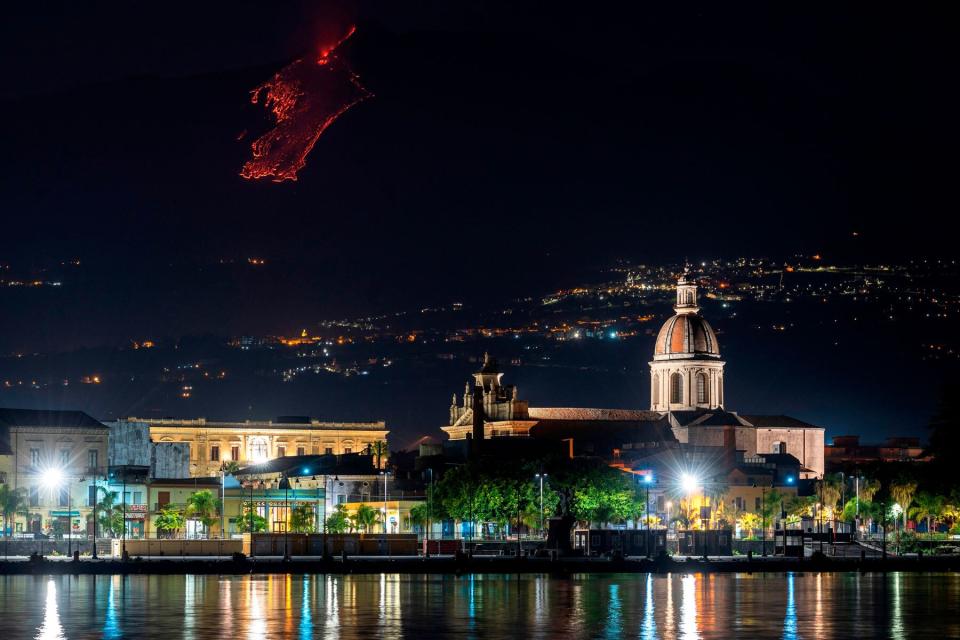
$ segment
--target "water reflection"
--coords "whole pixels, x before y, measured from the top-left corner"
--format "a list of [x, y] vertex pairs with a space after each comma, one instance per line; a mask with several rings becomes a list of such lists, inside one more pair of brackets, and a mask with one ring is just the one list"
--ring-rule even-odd
[[641, 628], [641, 640], [652, 640], [657, 637], [654, 605], [653, 588], [653, 575], [648, 573], [646, 579], [645, 592], [644, 613]]
[[866, 637], [959, 637], [960, 621], [948, 608], [960, 599], [960, 576], [952, 574], [796, 574], [778, 575], [577, 575], [566, 577], [500, 575], [452, 576], [200, 576], [60, 577], [39, 580], [30, 576], [0, 577], [0, 608], [12, 631], [5, 630], [2, 640], [105, 638], [269, 638], [340, 638], [347, 640], [374, 638], [491, 637], [553, 638], [606, 637], [662, 638], [672, 640], [727, 638], [737, 636], [795, 638]]
[[790, 572], [787, 576], [787, 600], [783, 631], [782, 636], [783, 640], [796, 640], [797, 636], [797, 621], [796, 606], [794, 596], [794, 574]]
[[46, 596], [44, 606], [44, 618], [36, 636], [37, 640], [55, 640], [64, 638], [63, 629], [61, 625], [58, 609], [56, 584], [52, 578], [46, 582]]
[[681, 633], [680, 638], [684, 640], [691, 640], [700, 638], [697, 627], [696, 588], [696, 577], [692, 575], [685, 575], [682, 579], [682, 598], [680, 606], [681, 615], [680, 630]]

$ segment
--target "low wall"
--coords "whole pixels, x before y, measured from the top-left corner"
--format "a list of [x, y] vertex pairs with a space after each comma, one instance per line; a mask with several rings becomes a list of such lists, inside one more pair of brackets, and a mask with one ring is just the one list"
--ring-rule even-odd
[[326, 534], [292, 534], [257, 534], [243, 536], [243, 552], [249, 556], [282, 556], [285, 552], [292, 556], [322, 556], [324, 551], [324, 540], [326, 540], [326, 553], [336, 557], [342, 554], [355, 555], [387, 556], [392, 555], [418, 555], [419, 548], [416, 534]]
[[[47, 539], [43, 540], [11, 538], [0, 540], [0, 554], [7, 556], [28, 556], [34, 553], [45, 555], [68, 555], [68, 541]], [[82, 555], [92, 553], [92, 544], [90, 540], [70, 540], [69, 551], [79, 550]]]
[[[230, 556], [243, 550], [243, 541], [231, 539], [193, 540], [159, 539], [148, 539], [144, 540], [126, 540], [126, 552], [131, 557], [153, 557], [170, 556], [174, 557], [193, 556]], [[112, 553], [114, 557], [122, 557], [123, 541], [115, 538], [112, 542]]]

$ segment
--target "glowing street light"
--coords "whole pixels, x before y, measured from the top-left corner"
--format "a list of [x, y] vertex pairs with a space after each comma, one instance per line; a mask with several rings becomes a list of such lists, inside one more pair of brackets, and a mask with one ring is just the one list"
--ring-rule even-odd
[[696, 491], [696, 490], [699, 485], [699, 481], [696, 477], [692, 475], [684, 472], [681, 476], [681, 485], [684, 491], [690, 494]]
[[[42, 472], [40, 481], [52, 494], [61, 489], [67, 482], [67, 478], [61, 469], [57, 467], [49, 467]], [[67, 524], [68, 556], [72, 556], [72, 517], [71, 494], [69, 485], [67, 484]], [[94, 539], [94, 547], [97, 542]]]

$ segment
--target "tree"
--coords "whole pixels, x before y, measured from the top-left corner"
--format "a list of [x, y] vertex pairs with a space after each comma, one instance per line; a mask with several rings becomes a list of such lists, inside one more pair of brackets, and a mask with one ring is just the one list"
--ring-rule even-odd
[[308, 505], [296, 505], [291, 511], [291, 528], [294, 533], [310, 533], [314, 531], [314, 513], [313, 508]]
[[327, 531], [336, 534], [342, 534], [347, 532], [351, 527], [351, 522], [343, 504], [337, 504], [334, 511], [327, 519], [326, 522]]
[[905, 474], [901, 474], [898, 478], [891, 483], [889, 489], [890, 495], [893, 499], [902, 509], [904, 528], [906, 528], [908, 513], [910, 507], [917, 489], [917, 482]]
[[372, 442], [369, 447], [370, 454], [374, 456], [376, 461], [376, 468], [382, 468], [382, 463], [389, 452], [387, 442], [383, 440], [377, 440], [379, 441]]
[[23, 514], [27, 506], [27, 501], [23, 489], [11, 489], [8, 485], [4, 484], [0, 486], [0, 510], [2, 510], [3, 522], [3, 537], [7, 536], [8, 527], [12, 521], [14, 516]]
[[840, 476], [837, 474], [830, 474], [824, 476], [816, 482], [816, 494], [822, 502], [822, 507], [828, 510], [832, 513], [836, 513], [837, 505], [841, 498], [842, 492]]
[[362, 528], [365, 533], [370, 533], [372, 528], [379, 519], [379, 512], [374, 508], [368, 505], [361, 503], [358, 507], [352, 519], [358, 529]]
[[255, 506], [250, 501], [243, 504], [242, 515], [236, 520], [237, 530], [242, 533], [255, 533], [266, 532], [268, 528], [268, 524], [266, 518], [256, 513]]
[[429, 516], [429, 507], [427, 503], [421, 503], [411, 508], [409, 512], [409, 523], [414, 528], [425, 528], [430, 519]]
[[910, 511], [910, 516], [917, 521], [926, 520], [926, 529], [928, 533], [933, 532], [935, 523], [941, 515], [944, 509], [944, 505], [945, 501], [943, 496], [936, 495], [922, 490], [917, 496], [915, 501], [915, 505]]
[[198, 520], [204, 527], [206, 536], [209, 537], [210, 528], [217, 520], [220, 508], [220, 500], [215, 497], [212, 491], [206, 489], [194, 492], [187, 498], [186, 516], [190, 519]]
[[754, 537], [754, 532], [762, 526], [761, 518], [759, 514], [748, 512], [742, 512], [737, 522], [741, 529], [749, 532], [749, 537]]
[[161, 512], [157, 516], [155, 525], [158, 531], [166, 532], [171, 537], [175, 537], [177, 531], [181, 530], [185, 524], [185, 519], [183, 514], [176, 508], [167, 505], [162, 508]]
[[99, 527], [101, 532], [109, 534], [110, 537], [115, 538], [123, 534], [125, 527], [123, 509], [119, 502], [119, 492], [109, 490], [104, 487], [97, 486], [97, 493], [102, 496], [97, 505], [97, 514]]

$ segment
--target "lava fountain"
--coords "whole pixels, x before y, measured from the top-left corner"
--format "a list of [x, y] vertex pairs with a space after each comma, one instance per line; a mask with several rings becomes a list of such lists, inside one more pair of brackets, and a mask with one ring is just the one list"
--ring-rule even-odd
[[274, 127], [251, 143], [251, 156], [239, 174], [246, 179], [269, 178], [276, 182], [296, 180], [298, 172], [305, 166], [306, 158], [323, 132], [341, 115], [353, 106], [374, 95], [360, 84], [358, 77], [338, 54], [339, 46], [356, 31], [352, 26], [341, 39], [331, 45], [321, 47], [317, 58], [298, 58], [250, 93], [253, 104], [261, 104], [272, 113], [275, 120]]

